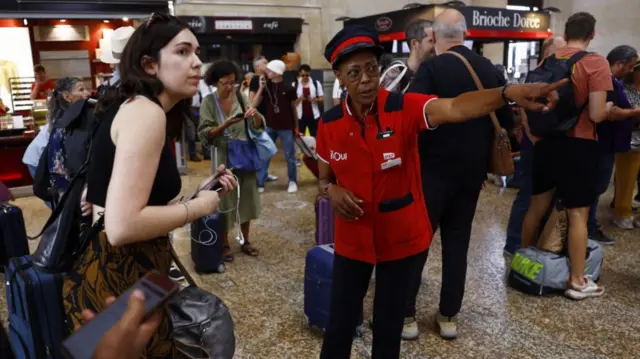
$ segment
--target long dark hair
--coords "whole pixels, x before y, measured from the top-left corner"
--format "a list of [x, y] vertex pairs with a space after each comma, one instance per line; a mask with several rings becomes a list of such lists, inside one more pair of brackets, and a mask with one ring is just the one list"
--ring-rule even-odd
[[64, 111], [70, 104], [64, 98], [64, 93], [72, 92], [74, 87], [77, 83], [82, 82], [82, 79], [75, 77], [63, 77], [65, 78], [58, 79], [55, 84], [54, 90], [49, 99], [47, 104], [48, 110], [47, 117], [48, 115], [48, 122], [52, 125], [48, 128], [51, 130], [56, 121], [61, 117]]
[[[111, 106], [120, 104], [127, 99], [140, 95], [155, 99], [164, 89], [163, 83], [157, 78], [146, 73], [142, 63], [143, 56], [147, 56], [156, 61], [160, 61], [160, 51], [176, 36], [182, 31], [190, 28], [186, 23], [174, 16], [154, 13], [146, 22], [138, 27], [129, 40], [123, 51], [119, 65], [120, 77], [120, 85], [116, 88], [109, 88], [99, 101], [96, 111], [97, 118]], [[178, 138], [181, 134], [183, 122], [192, 117], [191, 108], [191, 98], [180, 100], [167, 114], [167, 135], [173, 138]]]

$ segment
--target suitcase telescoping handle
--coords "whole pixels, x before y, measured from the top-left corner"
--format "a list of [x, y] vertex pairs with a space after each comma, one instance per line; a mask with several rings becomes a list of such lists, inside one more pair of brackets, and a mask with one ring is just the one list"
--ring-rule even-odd
[[218, 166], [218, 155], [217, 146], [215, 146], [214, 140], [210, 137], [209, 143], [209, 147], [211, 159], [211, 165], [210, 172], [212, 175], [216, 174], [216, 170]]

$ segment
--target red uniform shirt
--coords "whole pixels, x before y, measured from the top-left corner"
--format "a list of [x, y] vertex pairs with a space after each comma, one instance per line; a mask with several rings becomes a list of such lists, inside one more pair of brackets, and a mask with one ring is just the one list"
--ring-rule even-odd
[[[400, 259], [419, 253], [429, 248], [433, 234], [422, 192], [417, 137], [418, 131], [430, 129], [424, 114], [426, 102], [437, 97], [412, 93], [403, 95], [379, 89], [376, 107], [380, 124], [379, 131], [374, 113], [367, 116], [363, 137], [362, 125], [352, 115], [346, 99], [339, 105], [326, 112], [320, 122], [317, 135], [317, 151], [320, 159], [330, 165], [339, 185], [351, 191], [364, 202], [362, 206], [364, 214], [359, 220], [347, 221], [335, 216], [335, 252], [348, 258], [369, 263], [375, 263]], [[392, 135], [381, 138], [380, 133], [393, 131]]]
[[[42, 84], [39, 85], [38, 88], [37, 94], [35, 98], [37, 100], [47, 99], [49, 91], [53, 91], [55, 88], [55, 82], [52, 80], [48, 80]], [[35, 81], [31, 86], [31, 91], [34, 91], [33, 90], [36, 85]]]

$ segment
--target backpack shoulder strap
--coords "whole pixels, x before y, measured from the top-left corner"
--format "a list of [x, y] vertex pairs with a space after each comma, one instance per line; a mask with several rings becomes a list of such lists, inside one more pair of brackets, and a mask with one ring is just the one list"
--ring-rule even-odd
[[584, 51], [580, 51], [570, 57], [566, 62], [571, 70], [571, 67], [572, 69], [574, 65], [584, 57], [589, 54], [590, 54], [590, 52]]

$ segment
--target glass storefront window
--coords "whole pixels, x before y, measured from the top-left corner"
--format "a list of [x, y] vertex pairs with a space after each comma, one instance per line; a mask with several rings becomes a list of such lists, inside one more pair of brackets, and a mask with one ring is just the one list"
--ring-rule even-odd
[[507, 72], [510, 81], [517, 82], [523, 82], [531, 67], [531, 62], [537, 63], [538, 42], [534, 41], [529, 42], [510, 42], [508, 49]]

